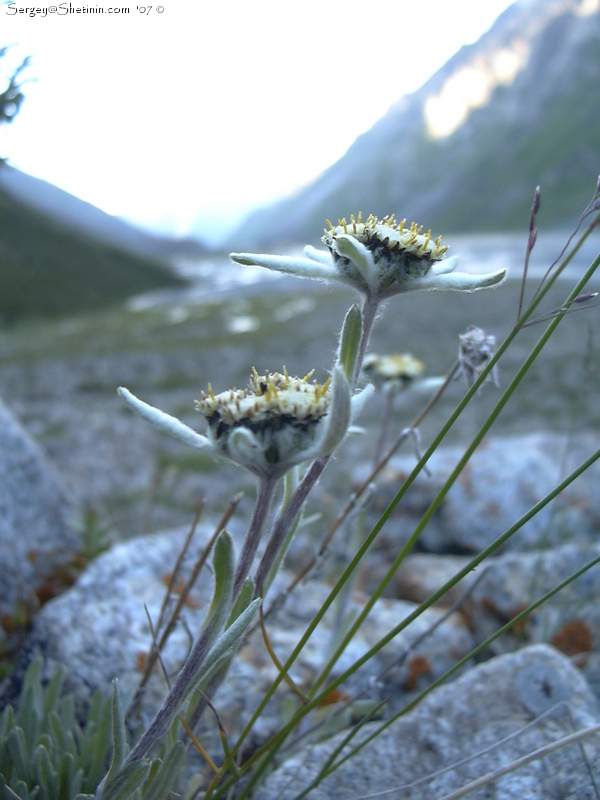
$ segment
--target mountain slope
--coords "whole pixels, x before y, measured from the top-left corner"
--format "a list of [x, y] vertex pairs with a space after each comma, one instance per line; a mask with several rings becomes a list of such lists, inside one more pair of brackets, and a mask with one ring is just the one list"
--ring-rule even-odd
[[132, 295], [158, 288], [185, 284], [164, 263], [120, 249], [59, 225], [49, 217], [16, 200], [0, 187], [0, 325], [12, 323], [25, 318], [71, 314], [86, 310], [94, 310]]
[[168, 258], [174, 255], [187, 254], [194, 256], [206, 255], [207, 248], [198, 241], [193, 239], [180, 240], [167, 237], [159, 237], [148, 233], [118, 218], [104, 212], [98, 208], [45, 181], [22, 172], [3, 163], [0, 167], [0, 188], [14, 200], [50, 218], [64, 227], [108, 245], [117, 247], [140, 256], [152, 258]]
[[414, 219], [437, 232], [499, 231], [525, 228], [535, 185], [542, 186], [541, 224], [565, 226], [578, 216], [592, 194], [600, 168], [600, 2], [593, 0], [521, 0], [509, 8], [476, 44], [463, 48], [417, 92], [400, 99], [372, 129], [357, 139], [347, 153], [315, 182], [292, 197], [250, 215], [228, 242], [233, 249], [258, 249], [278, 243], [316, 241], [327, 217], [333, 220], [359, 211]]

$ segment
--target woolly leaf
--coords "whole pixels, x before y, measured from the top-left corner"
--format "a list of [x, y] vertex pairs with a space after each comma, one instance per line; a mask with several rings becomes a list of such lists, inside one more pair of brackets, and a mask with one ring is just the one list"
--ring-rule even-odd
[[213, 631], [213, 639], [218, 635], [228, 617], [231, 605], [235, 568], [233, 543], [230, 535], [225, 529], [219, 536], [215, 544], [213, 553], [214, 585], [213, 598], [204, 625], [205, 630], [210, 625]]
[[358, 304], [353, 304], [346, 315], [341, 333], [338, 357], [338, 363], [343, 369], [348, 382], [351, 384], [353, 380], [360, 343], [362, 331], [362, 315]]
[[59, 798], [71, 796], [79, 791], [80, 784], [74, 792], [72, 789], [72, 781], [76, 756], [71, 753], [64, 753], [60, 759], [58, 766], [58, 790], [57, 794]]
[[101, 790], [100, 796], [101, 800], [126, 800], [145, 780], [147, 776], [151, 765], [148, 760], [140, 760], [132, 762], [124, 767], [109, 785], [104, 784]]
[[59, 669], [53, 676], [46, 688], [43, 706], [43, 713], [46, 718], [52, 709], [53, 710], [57, 708], [62, 680], [62, 673]]
[[144, 800], [164, 800], [168, 795], [168, 790], [174, 788], [184, 763], [185, 757], [185, 745], [181, 742], [176, 742], [168, 751], [155, 774], [147, 779], [144, 785], [142, 795]]
[[82, 747], [81, 763], [85, 768], [85, 777], [84, 788], [90, 791], [94, 790], [104, 775], [106, 768], [107, 757], [111, 742], [112, 702], [107, 701], [98, 691], [98, 705], [94, 706], [94, 698], [91, 703], [95, 713], [92, 719], [95, 723], [95, 730], [91, 736], [92, 728], [88, 734], [87, 725], [84, 734], [89, 737]]
[[227, 622], [226, 628], [229, 628], [231, 625], [248, 606], [252, 599], [254, 588], [254, 583], [252, 577], [248, 576], [243, 583], [237, 598], [234, 603], [231, 613]]
[[375, 266], [371, 252], [357, 239], [350, 235], [341, 234], [336, 237], [336, 248], [339, 254], [351, 260], [358, 269], [363, 277], [369, 289], [374, 290], [377, 288], [378, 278], [378, 272]]
[[[219, 638], [208, 654], [201, 668], [202, 673], [209, 670], [213, 664], [227, 654], [229, 650], [234, 649], [250, 624], [261, 602], [261, 598], [256, 598], [225, 631]], [[198, 675], [198, 679], [202, 676]]]
[[56, 797], [58, 790], [58, 774], [53, 768], [47, 751], [44, 746], [37, 747], [34, 755], [33, 764], [35, 769], [36, 777], [38, 784], [45, 789], [45, 793], [51, 797]]
[[65, 750], [66, 740], [66, 734], [62, 719], [61, 718], [56, 711], [51, 711], [49, 717], [49, 732], [53, 739], [61, 750]]
[[32, 772], [32, 765], [30, 755], [27, 751], [24, 733], [21, 727], [14, 727], [7, 739], [7, 748], [9, 756], [12, 761], [17, 775], [22, 779], [30, 782], [34, 780], [34, 776]]
[[82, 768], [79, 768], [72, 777], [70, 782], [68, 794], [65, 796], [72, 797], [78, 796], [82, 787], [84, 778], [84, 772]]
[[112, 728], [113, 754], [110, 767], [105, 779], [106, 785], [110, 784], [119, 772], [125, 759], [127, 746], [126, 741], [126, 734], [124, 716], [118, 685], [118, 680], [114, 679], [112, 683], [113, 690], [112, 697]]

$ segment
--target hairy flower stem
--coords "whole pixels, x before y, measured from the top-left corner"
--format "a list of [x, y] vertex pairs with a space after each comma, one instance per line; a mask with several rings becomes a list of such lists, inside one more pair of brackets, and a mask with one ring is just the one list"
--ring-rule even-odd
[[261, 538], [265, 520], [269, 510], [279, 477], [262, 477], [260, 480], [256, 503], [237, 566], [233, 589], [233, 601], [237, 597], [244, 581], [248, 575], [255, 557]]
[[315, 459], [300, 482], [290, 501], [276, 522], [265, 552], [262, 558], [255, 576], [255, 597], [262, 596], [263, 584], [266, 578], [289, 529], [300, 511], [310, 491], [320, 476], [328, 462], [330, 455]]
[[[146, 731], [132, 750], [125, 762], [125, 766], [144, 757], [153, 746], [164, 736], [190, 692], [191, 684], [196, 680], [198, 671], [220, 631], [215, 629], [215, 621], [211, 620], [196, 641], [172, 688]], [[260, 480], [256, 503], [237, 568], [233, 589], [232, 602], [235, 602], [243, 583], [249, 572], [257, 550], [265, 520], [270, 506], [278, 478], [268, 477]]]
[[[264, 600], [263, 583], [268, 575], [288, 532], [296, 517], [300, 512], [307, 497], [328, 463], [331, 453], [313, 461], [281, 515], [275, 523], [266, 549], [255, 576], [255, 597], [261, 596]], [[355, 390], [359, 377], [378, 308], [379, 301], [370, 297], [366, 297], [363, 303], [362, 312], [362, 328], [361, 339], [352, 382], [351, 391]]]
[[351, 389], [353, 392], [357, 385], [368, 345], [379, 306], [379, 299], [366, 296], [363, 303], [362, 310], [362, 333]]
[[189, 688], [208, 652], [215, 636], [219, 632], [214, 630], [214, 621], [210, 622], [196, 641], [174, 684], [148, 728], [131, 751], [124, 763], [124, 767], [131, 763], [142, 759], [155, 744], [165, 735], [180, 709], [189, 692]]

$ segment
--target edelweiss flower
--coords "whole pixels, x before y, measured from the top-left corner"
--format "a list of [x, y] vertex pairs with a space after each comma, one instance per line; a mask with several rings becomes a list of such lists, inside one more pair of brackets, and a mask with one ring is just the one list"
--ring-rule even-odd
[[124, 388], [117, 390], [132, 409], [160, 429], [195, 447], [208, 450], [214, 455], [229, 459], [260, 477], [279, 478], [293, 466], [307, 460], [330, 453], [346, 434], [352, 417], [357, 414], [372, 391], [371, 386], [351, 399], [349, 385], [341, 366], [335, 366], [332, 378], [322, 385], [309, 381], [312, 372], [304, 378], [290, 377], [287, 372], [259, 375], [254, 369], [247, 389], [228, 391], [215, 395], [210, 388], [195, 405], [208, 422], [207, 436], [200, 435], [175, 418], [141, 401]]
[[311, 247], [304, 248], [306, 258], [240, 253], [231, 254], [232, 260], [239, 264], [261, 266], [301, 277], [343, 281], [376, 301], [404, 292], [434, 289], [472, 291], [496, 285], [505, 278], [506, 270], [501, 270], [483, 275], [475, 275], [454, 272], [458, 258], [446, 258], [447, 247], [441, 245], [441, 236], [432, 241], [431, 231], [422, 234], [422, 227], [413, 222], [409, 227], [405, 227], [405, 219], [396, 224], [392, 215], [381, 220], [371, 214], [364, 223], [360, 212], [357, 219], [352, 216], [349, 224], [342, 218], [335, 227], [327, 220], [329, 228], [321, 239], [329, 251], [321, 251]]
[[378, 388], [389, 390], [395, 390], [406, 387], [422, 374], [426, 365], [408, 353], [385, 356], [380, 356], [374, 353], [370, 353], [365, 358], [363, 364], [363, 372], [368, 379], [373, 381]]

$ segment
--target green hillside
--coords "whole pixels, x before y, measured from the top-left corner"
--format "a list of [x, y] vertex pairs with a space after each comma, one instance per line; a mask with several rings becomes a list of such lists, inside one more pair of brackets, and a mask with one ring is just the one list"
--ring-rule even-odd
[[19, 203], [0, 189], [0, 321], [4, 326], [25, 318], [67, 315], [99, 308], [124, 299], [128, 296], [158, 288], [181, 285], [183, 281], [173, 274], [166, 265], [157, 260], [145, 259], [74, 233], [68, 229], [59, 227], [44, 216]]

